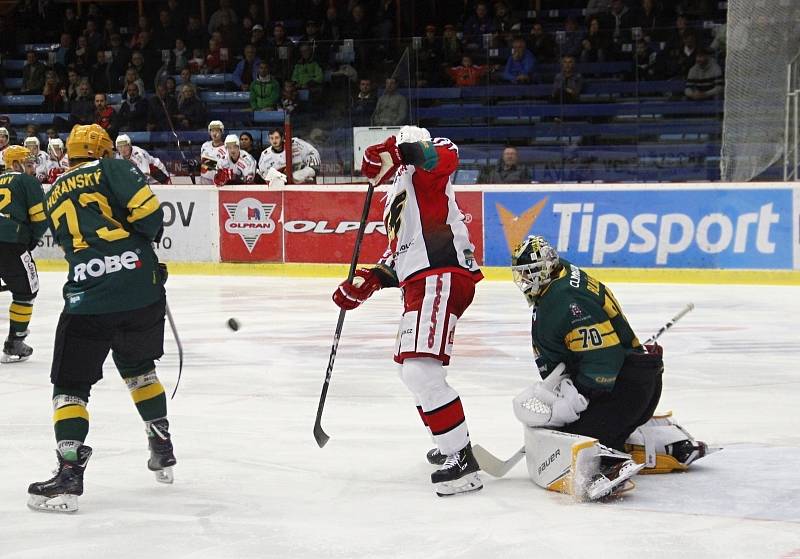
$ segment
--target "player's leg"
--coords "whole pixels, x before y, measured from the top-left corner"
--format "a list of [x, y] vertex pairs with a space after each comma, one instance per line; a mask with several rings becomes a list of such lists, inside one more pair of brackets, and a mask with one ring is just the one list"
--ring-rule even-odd
[[111, 328], [101, 315], [73, 315], [62, 313], [57, 327], [51, 376], [53, 386], [54, 429], [57, 446], [58, 469], [54, 477], [48, 480], [31, 484], [28, 489], [29, 497], [28, 506], [35, 510], [51, 512], [75, 512], [78, 508], [78, 498], [83, 492], [83, 473], [93, 450], [84, 444], [89, 430], [89, 416], [87, 408], [91, 386], [102, 378], [102, 367], [111, 345]]
[[152, 305], [129, 312], [127, 317], [116, 333], [112, 345], [112, 356], [121, 376], [127, 385], [138, 412], [144, 422], [150, 451], [147, 467], [156, 473], [156, 479], [163, 483], [173, 483], [172, 467], [176, 464], [167, 416], [167, 402], [164, 388], [157, 376], [154, 361], [163, 355], [163, 348], [165, 313], [165, 303], [163, 299]]
[[0, 243], [0, 267], [2, 271], [2, 277], [12, 295], [12, 301], [9, 308], [9, 333], [3, 347], [3, 352], [0, 356], [0, 363], [13, 363], [27, 360], [34, 350], [24, 342], [29, 332], [28, 327], [31, 319], [33, 308], [33, 302], [38, 292], [39, 286], [39, 280], [35, 264], [31, 255], [23, 245], [6, 243]]
[[424, 423], [431, 432], [440, 454], [447, 457], [441, 468], [432, 474], [432, 481], [437, 487], [437, 494], [446, 495], [479, 489], [483, 486], [477, 475], [478, 465], [472, 454], [464, 411], [459, 395], [447, 382], [444, 366], [449, 363], [457, 319], [469, 305], [474, 294], [474, 284], [471, 279], [448, 273], [443, 273], [418, 280], [405, 286], [404, 291], [405, 312], [401, 324], [395, 360], [402, 364], [401, 378], [416, 399]]

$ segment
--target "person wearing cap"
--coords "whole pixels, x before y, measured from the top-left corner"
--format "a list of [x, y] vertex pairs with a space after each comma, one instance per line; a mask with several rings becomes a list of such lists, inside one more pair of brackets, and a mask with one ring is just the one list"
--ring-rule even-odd
[[214, 180], [216, 173], [218, 162], [226, 156], [226, 149], [223, 140], [223, 136], [225, 128], [223, 123], [218, 120], [213, 120], [208, 125], [208, 130], [210, 139], [204, 143], [201, 148], [201, 159], [200, 163], [201, 175], [200, 184], [214, 184]]
[[33, 159], [35, 172], [34, 175], [41, 183], [46, 181], [48, 169], [48, 156], [40, 150], [40, 142], [37, 136], [28, 136], [23, 143], [24, 147], [29, 150], [31, 158]]
[[457, 35], [455, 26], [451, 24], [446, 24], [443, 29], [442, 48], [442, 57], [443, 63], [450, 67], [457, 65], [461, 60], [463, 49], [462, 44]]
[[256, 48], [256, 52], [259, 58], [266, 59], [267, 41], [265, 37], [264, 27], [260, 24], [257, 24], [252, 27], [250, 37], [250, 43]]
[[254, 182], [256, 167], [256, 161], [249, 153], [241, 149], [239, 137], [234, 134], [229, 134], [225, 139], [225, 156], [218, 161], [217, 166], [217, 171], [214, 178], [214, 184], [217, 186], [223, 186], [229, 184], [250, 184]]
[[169, 174], [166, 168], [159, 158], [151, 156], [146, 150], [137, 146], [133, 146], [130, 137], [125, 134], [121, 134], [115, 139], [116, 155], [116, 159], [125, 159], [137, 167], [147, 178], [149, 184], [171, 184]]

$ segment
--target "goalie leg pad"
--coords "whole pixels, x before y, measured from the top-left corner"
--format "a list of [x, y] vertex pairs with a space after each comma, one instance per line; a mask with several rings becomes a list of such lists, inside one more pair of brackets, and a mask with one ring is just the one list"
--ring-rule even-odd
[[686, 471], [691, 463], [717, 449], [708, 449], [705, 443], [697, 441], [681, 426], [672, 419], [672, 413], [668, 412], [664, 414], [657, 414], [634, 431], [627, 440], [625, 447], [637, 463], [644, 464], [645, 468], [642, 473], [669, 473], [675, 471]]

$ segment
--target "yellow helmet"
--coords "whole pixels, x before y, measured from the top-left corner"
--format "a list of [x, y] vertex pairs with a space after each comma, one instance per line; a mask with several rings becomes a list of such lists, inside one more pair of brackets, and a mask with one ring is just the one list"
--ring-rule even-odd
[[29, 149], [25, 147], [17, 145], [8, 146], [3, 153], [6, 169], [12, 172], [13, 168], [13, 163], [17, 162], [22, 165], [26, 162], [33, 162], [33, 158]]
[[114, 145], [106, 130], [96, 124], [89, 125], [78, 125], [74, 126], [66, 142], [67, 151], [71, 160], [80, 159], [98, 159], [111, 156], [113, 152]]

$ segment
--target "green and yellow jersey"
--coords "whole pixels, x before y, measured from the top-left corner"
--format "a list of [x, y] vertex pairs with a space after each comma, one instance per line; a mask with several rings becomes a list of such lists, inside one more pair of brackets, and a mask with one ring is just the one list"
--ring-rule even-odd
[[158, 200], [151, 190], [144, 175], [131, 163], [122, 159], [103, 159], [85, 163], [69, 170], [59, 177], [45, 197], [45, 210], [56, 242], [63, 248], [69, 267], [68, 278], [63, 290], [66, 314], [101, 314], [130, 310], [150, 305], [163, 296], [163, 288], [158, 269], [158, 260], [151, 244], [162, 228], [163, 214]]
[[48, 226], [43, 207], [44, 196], [41, 184], [36, 178], [24, 173], [14, 172], [8, 172], [0, 175], [0, 242], [24, 244], [28, 246], [42, 237]]
[[614, 295], [606, 286], [564, 259], [559, 259], [563, 266], [557, 278], [550, 283], [539, 298], [533, 315], [532, 340], [538, 363], [543, 374], [548, 374], [559, 362], [564, 362], [576, 383], [591, 390], [611, 390], [628, 353], [642, 351], [641, 345], [627, 321]]

